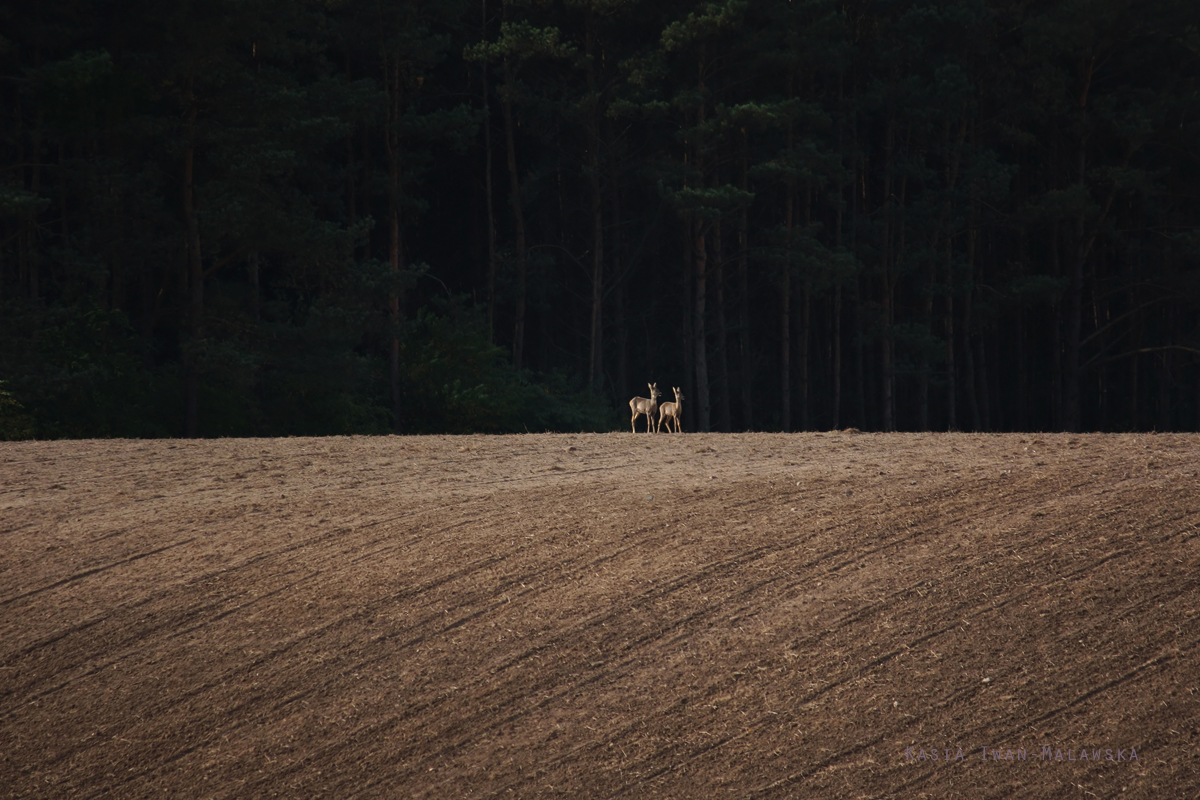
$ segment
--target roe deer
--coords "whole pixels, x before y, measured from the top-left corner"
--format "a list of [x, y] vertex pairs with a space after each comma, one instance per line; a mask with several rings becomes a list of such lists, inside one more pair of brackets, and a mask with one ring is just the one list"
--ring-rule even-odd
[[654, 427], [654, 415], [658, 407], [658, 399], [660, 395], [656, 384], [649, 384], [651, 398], [636, 397], [630, 400], [629, 405], [632, 411], [631, 426], [632, 431], [636, 433], [635, 423], [638, 416], [644, 414], [647, 419], [647, 433], [651, 432]]
[[658, 425], [656, 428], [656, 433], [660, 430], [663, 422], [665, 421], [669, 432], [671, 432], [671, 422], [674, 421], [675, 429], [676, 433], [681, 432], [680, 425], [680, 420], [682, 411], [681, 407], [681, 403], [684, 397], [678, 387], [672, 387], [675, 397], [675, 401], [661, 404], [659, 411]]

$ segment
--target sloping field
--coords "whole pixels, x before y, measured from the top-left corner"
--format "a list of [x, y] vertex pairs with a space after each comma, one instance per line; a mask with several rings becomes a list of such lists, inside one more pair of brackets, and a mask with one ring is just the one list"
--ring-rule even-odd
[[0, 444], [0, 797], [735, 797], [1198, 797], [1200, 789], [1200, 436], [1173, 435], [766, 434], [624, 434]]

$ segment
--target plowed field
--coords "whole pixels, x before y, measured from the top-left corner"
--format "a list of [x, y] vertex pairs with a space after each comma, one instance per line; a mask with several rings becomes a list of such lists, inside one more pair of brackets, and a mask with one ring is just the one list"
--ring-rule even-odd
[[183, 441], [85, 441], [0, 444], [0, 797], [424, 798], [535, 797], [1077, 797], [1200, 797], [1200, 438], [1194, 435], [845, 434], [556, 435]]

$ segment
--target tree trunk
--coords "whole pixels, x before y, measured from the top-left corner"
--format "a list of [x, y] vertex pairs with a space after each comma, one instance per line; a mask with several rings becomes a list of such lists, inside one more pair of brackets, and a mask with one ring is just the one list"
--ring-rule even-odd
[[[1084, 261], [1086, 257], [1084, 246], [1085, 232], [1085, 218], [1081, 212], [1075, 221], [1075, 249], [1067, 295], [1067, 308], [1065, 354], [1063, 389], [1064, 430], [1077, 432], [1081, 426], [1079, 393]], [[1077, 155], [1078, 184], [1081, 189], [1085, 188], [1087, 136], [1081, 138]]]
[[[799, 358], [799, 384], [798, 389], [800, 413], [800, 430], [805, 431], [810, 430], [810, 375], [811, 313], [811, 283], [806, 274], [801, 288]], [[811, 224], [811, 187], [806, 183], [804, 190], [804, 219], [806, 230]]]
[[[918, 410], [917, 426], [920, 431], [927, 431], [931, 429], [929, 411], [931, 366], [927, 348], [922, 348], [918, 368], [918, 390], [917, 394]], [[925, 332], [932, 337], [933, 323], [933, 289], [931, 275], [927, 274], [925, 282], [925, 295], [921, 301], [921, 324]], [[929, 261], [932, 268], [934, 257], [932, 253]]]
[[[1030, 429], [1029, 407], [1028, 403], [1029, 393], [1029, 360], [1028, 335], [1026, 331], [1026, 314], [1023, 306], [1018, 306], [1012, 315], [1015, 327], [1014, 335], [1016, 352], [1016, 394], [1014, 407], [1015, 413], [1014, 426], [1016, 430], [1025, 431]], [[1022, 224], [1018, 231], [1018, 262], [1020, 273], [1024, 275], [1028, 262], [1028, 234], [1026, 226]]]
[[[986, 333], [980, 325], [976, 323], [978, 330], [973, 333], [976, 346], [975, 371], [976, 375], [975, 390], [980, 423], [977, 429], [987, 432], [992, 430], [991, 409], [986, 354]], [[976, 281], [979, 238], [977, 208], [973, 201], [971, 212], [972, 221], [968, 234], [968, 262], [973, 286], [977, 285]]]
[[[831, 368], [832, 396], [831, 405], [832, 429], [837, 430], [841, 425], [842, 365], [842, 294], [843, 288], [841, 276], [836, 276], [832, 306], [832, 345]], [[839, 70], [838, 81], [838, 102], [837, 147], [839, 166], [836, 188], [835, 219], [835, 248], [840, 252], [843, 246], [843, 220], [845, 197], [845, 185], [843, 180], [844, 128], [845, 111], [844, 104], [844, 74]]]
[[[1140, 377], [1139, 373], [1141, 357], [1135, 353], [1142, 349], [1144, 338], [1144, 316], [1138, 313], [1134, 325], [1134, 335], [1133, 350], [1135, 354], [1130, 358], [1129, 390], [1130, 402], [1129, 410], [1131, 431], [1142, 431], [1141, 407], [1139, 394], [1140, 390]], [[1132, 299], [1136, 303], [1138, 299], [1136, 289]]]
[[944, 325], [947, 371], [946, 398], [947, 406], [947, 431], [958, 431], [957, 408], [957, 387], [955, 311], [954, 292], [955, 288], [953, 261], [953, 238], [947, 237], [945, 244], [946, 297]]
[[[40, 274], [41, 253], [38, 242], [40, 228], [36, 216], [30, 215], [25, 221], [26, 233], [25, 240], [27, 251], [27, 258], [29, 297], [35, 304], [39, 304], [41, 299]], [[30, 191], [35, 196], [41, 195], [42, 162], [42, 133], [44, 113], [40, 102], [36, 110], [34, 127], [30, 133], [32, 142]], [[40, 67], [40, 49], [35, 58], [35, 65]]]
[[[0, 173], [0, 179], [6, 178], [19, 188], [24, 188], [24, 161], [20, 93], [14, 86], [12, 105], [14, 121], [12, 133], [3, 128], [4, 114], [0, 113], [0, 140], [6, 140], [11, 136], [14, 146], [15, 159], [10, 177]], [[18, 228], [16, 260], [16, 294], [19, 295], [23, 277], [25, 260], [23, 244], [24, 240], [24, 225]], [[0, 303], [4, 302], [4, 248], [0, 246]], [[5, 87], [0, 84], [0, 107], [4, 107]]]
[[[389, 301], [389, 315], [392, 330], [391, 334], [389, 368], [393, 423], [393, 433], [402, 433], [402, 406], [400, 372], [400, 341], [399, 330], [401, 315], [400, 293], [394, 288]], [[404, 269], [400, 227], [399, 210], [393, 208], [389, 214], [390, 227], [389, 258], [390, 269], [394, 277], [398, 278]]]
[[59, 181], [58, 192], [60, 224], [60, 236], [65, 246], [69, 242], [69, 232], [68, 192], [69, 186], [68, 173], [65, 151], [65, 142], [60, 138], [57, 147]]
[[248, 272], [250, 280], [252, 292], [252, 300], [254, 319], [257, 323], [261, 321], [261, 304], [259, 252], [253, 250], [248, 257]]
[[[389, 116], [386, 136], [389, 168], [389, 202], [388, 219], [389, 241], [389, 266], [394, 282], [389, 298], [389, 315], [391, 326], [389, 364], [393, 433], [402, 433], [402, 407], [400, 369], [400, 337], [401, 303], [399, 284], [401, 276], [405, 268], [401, 224], [401, 203], [402, 180], [399, 126], [401, 109], [399, 59], [392, 60], [387, 74], [389, 93]], [[385, 70], [390, 61], [385, 53]]]
[[893, 144], [893, 124], [889, 120], [887, 136], [886, 161], [884, 172], [884, 198], [882, 208], [884, 219], [880, 232], [880, 240], [882, 313], [881, 362], [881, 397], [882, 427], [885, 432], [895, 431], [893, 390], [894, 390], [893, 337], [891, 327], [894, 320], [892, 267], [891, 262], [891, 208], [892, 180], [891, 175]]
[[[485, 160], [485, 188], [488, 248], [487, 285], [487, 323], [489, 342], [495, 343], [496, 284], [497, 274], [496, 234], [493, 187], [493, 158], [491, 138], [490, 99], [487, 61], [482, 61], [481, 72], [483, 107], [483, 121]], [[487, 1], [482, 0], [482, 13], [481, 37], [486, 40], [487, 26]]]
[[[348, 130], [346, 137], [346, 155], [347, 159], [346, 176], [346, 192], [347, 214], [349, 226], [353, 227], [358, 220], [356, 160], [354, 142], [356, 126], [351, 126]], [[352, 75], [350, 56], [347, 51], [344, 61], [344, 74], [346, 81], [350, 82]], [[352, 239], [348, 246], [350, 261], [356, 257], [356, 246]], [[253, 268], [257, 275], [257, 263]]]
[[[600, 191], [598, 184], [593, 186], [592, 208], [593, 224], [593, 267], [590, 312], [591, 316], [589, 362], [589, 383], [594, 391], [598, 393], [603, 390], [603, 299], [604, 295], [603, 250], [603, 226]], [[593, 165], [599, 170], [598, 161]]]
[[1196, 431], [1200, 431], [1200, 365], [1198, 365], [1197, 372], [1197, 376], [1195, 386], [1195, 418], [1193, 430]]
[[683, 294], [681, 335], [683, 373], [682, 389], [686, 397], [696, 399], [695, 365], [696, 346], [694, 336], [695, 289], [696, 275], [696, 256], [695, 252], [696, 238], [694, 231], [695, 221], [685, 220], [682, 227], [683, 233]]
[[[867, 429], [864, 349], [865, 327], [863, 323], [864, 304], [863, 299], [862, 276], [856, 276], [854, 283], [854, 334], [855, 417], [860, 428]], [[853, 162], [854, 185], [851, 194], [851, 251], [857, 257], [858, 218], [860, 182], [862, 189], [862, 203], [866, 201], [865, 164], [860, 172], [857, 157]], [[857, 117], [853, 114], [851, 118], [852, 140], [852, 152], [858, 153]]]
[[[361, 206], [369, 211], [371, 203], [370, 177], [373, 173], [372, 150], [374, 126], [363, 125], [361, 144], [362, 172], [364, 179], [361, 185], [362, 198]], [[363, 259], [370, 261], [373, 257], [372, 236], [366, 235], [363, 246]]]
[[834, 287], [832, 321], [833, 334], [832, 351], [832, 430], [840, 430], [841, 424], [842, 380], [842, 323], [843, 287], [840, 280]]
[[967, 395], [968, 405], [971, 415], [973, 432], [984, 430], [977, 387], [974, 349], [973, 344], [974, 336], [972, 315], [973, 309], [974, 277], [975, 232], [970, 228], [967, 232], [967, 283], [969, 288], [964, 294], [963, 302], [962, 347], [966, 370], [964, 377], [964, 388]]
[[184, 359], [185, 385], [185, 438], [195, 438], [198, 430], [198, 397], [199, 367], [196, 352], [203, 338], [204, 290], [204, 276], [201, 257], [199, 229], [194, 196], [195, 127], [197, 112], [197, 104], [192, 92], [192, 83], [189, 79], [188, 90], [188, 122], [187, 145], [184, 156], [183, 201], [187, 250], [186, 282], [188, 294], [188, 345]]
[[710, 431], [710, 402], [706, 336], [707, 253], [706, 238], [706, 224], [698, 220], [695, 223], [695, 243], [693, 249], [695, 268], [695, 291], [694, 326], [696, 393], [697, 430], [703, 432]]
[[[741, 425], [743, 430], [750, 431], [754, 429], [754, 418], [752, 400], [752, 390], [754, 357], [751, 348], [748, 279], [748, 210], [744, 205], [739, 209], [738, 228], [739, 335]], [[739, 186], [743, 192], [748, 191], [748, 145], [746, 128], [740, 130], [740, 163]]]
[[[1075, 238], [1067, 298], [1065, 356], [1065, 363], [1063, 371], [1063, 426], [1066, 431], [1077, 432], [1082, 424], [1079, 393], [1080, 385], [1080, 362], [1083, 292], [1083, 271], [1090, 243], [1085, 245], [1085, 234], [1086, 220], [1082, 211], [1075, 221]], [[1076, 155], [1077, 169], [1077, 185], [1082, 193], [1086, 193], [1086, 176], [1088, 137], [1086, 130], [1087, 120], [1087, 101], [1096, 60], [1094, 55], [1087, 67], [1084, 82], [1079, 99], [1080, 119], [1086, 131], [1080, 137]]]
[[623, 273], [623, 245], [620, 210], [620, 186], [615, 139], [612, 128], [611, 119], [606, 124], [606, 133], [608, 141], [610, 188], [611, 264], [615, 295], [615, 323], [617, 342], [617, 382], [618, 392], [624, 392], [628, 387], [628, 324], [627, 303], [628, 281]]
[[784, 432], [791, 432], [791, 387], [790, 383], [791, 361], [791, 241], [794, 205], [794, 194], [789, 180], [785, 205], [785, 241], [780, 290], [781, 315], [780, 330], [780, 379], [781, 401], [781, 427]]
[[600, 176], [601, 168], [600, 153], [602, 145], [599, 126], [600, 100], [595, 71], [594, 46], [594, 24], [593, 15], [590, 10], [587, 16], [586, 49], [586, 70], [590, 101], [590, 107], [587, 114], [589, 144], [588, 149], [589, 179], [591, 194], [592, 238], [592, 270], [589, 369], [589, 382], [593, 390], [598, 393], [603, 389], [604, 360], [603, 339], [604, 259], [604, 230], [602, 210], [603, 199]]
[[[1171, 417], [1171, 374], [1172, 352], [1169, 350], [1165, 350], [1159, 354], [1158, 375], [1158, 410], [1156, 430], [1160, 432], [1166, 432], [1172, 430]], [[1169, 331], [1174, 328], [1168, 324], [1165, 329]]]
[[722, 219], [717, 219], [714, 223], [713, 231], [714, 269], [714, 281], [716, 286], [717, 362], [716, 366], [717, 374], [716, 379], [718, 392], [717, 413], [719, 430], [726, 432], [731, 431], [727, 349], [728, 343], [724, 285], [724, 254], [722, 234]]
[[[926, 330], [933, 336], [934, 289], [937, 279], [937, 259], [940, 245], [944, 241], [949, 252], [952, 245], [952, 233], [950, 229], [950, 214], [953, 203], [953, 195], [960, 172], [961, 156], [968, 128], [965, 120], [961, 122], [954, 146], [950, 143], [950, 116], [943, 120], [942, 133], [943, 188], [945, 195], [940, 216], [932, 231], [928, 265], [925, 277], [926, 294], [923, 300], [923, 317]], [[929, 416], [929, 383], [931, 371], [928, 355], [923, 353], [921, 359], [919, 397], [921, 430], [931, 430]], [[955, 390], [949, 389], [948, 429], [952, 430], [957, 427], [954, 398]], [[953, 329], [953, 297], [947, 296], [947, 336], [951, 336]], [[949, 360], [947, 365], [950, 383], [954, 383], [954, 362]], [[952, 341], [947, 341], [947, 358], [953, 357], [954, 346]], [[947, 271], [952, 269], [951, 256], [947, 256]]]
[[810, 369], [811, 333], [811, 288], [806, 280], [801, 290], [800, 309], [800, 324], [798, 394], [800, 415], [799, 420], [799, 430], [804, 431], [810, 430], [811, 419], [810, 408]]
[[854, 359], [856, 391], [855, 392], [855, 413], [860, 429], [869, 428], [867, 414], [867, 384], [865, 370], [865, 341], [864, 308], [862, 278], [856, 279], [854, 297], [855, 320]]
[[527, 272], [526, 234], [522, 200], [520, 194], [520, 184], [515, 147], [515, 125], [512, 106], [511, 94], [515, 81], [510, 60], [503, 61], [506, 87], [502, 102], [506, 137], [507, 162], [510, 181], [511, 204], [514, 218], [518, 280], [513, 347], [513, 366], [519, 371], [523, 365], [523, 358], [526, 318]]

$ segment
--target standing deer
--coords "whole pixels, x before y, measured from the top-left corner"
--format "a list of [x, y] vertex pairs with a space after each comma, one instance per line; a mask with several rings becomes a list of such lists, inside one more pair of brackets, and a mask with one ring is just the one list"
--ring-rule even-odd
[[654, 415], [658, 407], [658, 399], [660, 395], [656, 384], [648, 384], [651, 396], [649, 399], [638, 397], [631, 399], [629, 403], [632, 412], [631, 423], [631, 430], [636, 433], [635, 423], [638, 416], [644, 414], [647, 419], [647, 433], [651, 432], [654, 427]]
[[684, 397], [678, 387], [672, 387], [675, 397], [675, 401], [663, 403], [660, 407], [659, 412], [658, 426], [656, 428], [656, 433], [660, 430], [663, 422], [665, 421], [668, 428], [668, 432], [671, 432], [671, 422], [674, 421], [676, 433], [681, 432], [680, 423], [682, 410], [681, 403]]

